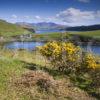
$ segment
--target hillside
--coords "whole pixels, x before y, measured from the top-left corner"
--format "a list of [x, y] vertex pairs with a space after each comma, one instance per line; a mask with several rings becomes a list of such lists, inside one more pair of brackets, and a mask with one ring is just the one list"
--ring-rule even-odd
[[6, 37], [10, 36], [14, 36], [28, 33], [32, 33], [27, 30], [21, 27], [14, 24], [9, 23], [3, 20], [0, 20], [0, 36]]
[[21, 27], [31, 32], [35, 33], [35, 31], [32, 25], [31, 25], [27, 23], [21, 22], [23, 23], [17, 22], [16, 25]]
[[85, 37], [90, 37], [95, 39], [99, 39], [100, 41], [100, 30], [96, 30], [94, 31], [90, 31], [78, 32], [70, 32], [70, 34], [77, 35]]
[[68, 27], [64, 30], [71, 31], [87, 31], [100, 30], [100, 25], [98, 24], [99, 25], [95, 25], [83, 26], [78, 26], [72, 27]]

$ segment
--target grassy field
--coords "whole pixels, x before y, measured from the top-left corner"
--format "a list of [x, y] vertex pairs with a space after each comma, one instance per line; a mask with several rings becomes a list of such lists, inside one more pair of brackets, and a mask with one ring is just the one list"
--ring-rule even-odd
[[[42, 57], [38, 51], [31, 51], [31, 52], [24, 50], [19, 50], [17, 51], [1, 49], [0, 52], [0, 100], [77, 100], [80, 98], [83, 100], [96, 100], [96, 98], [94, 98], [89, 95], [85, 91], [78, 88], [78, 86], [74, 86], [74, 84], [78, 82], [79, 86], [82, 85], [82, 83], [78, 80], [73, 82], [71, 81], [69, 76], [66, 75], [68, 74], [64, 74], [56, 70], [53, 70], [52, 67], [53, 67], [43, 56]], [[53, 80], [54, 83], [58, 84], [56, 88], [55, 84], [53, 89], [51, 86], [50, 91], [51, 92], [47, 92], [41, 89], [40, 87], [41, 86], [36, 83], [37, 84], [30, 86], [32, 87], [22, 84], [24, 83], [19, 84], [15, 84], [24, 74], [28, 73], [29, 76], [29, 72], [30, 73], [34, 74], [34, 71], [41, 71], [36, 75], [39, 75], [35, 77], [39, 78], [41, 76], [40, 72], [44, 74], [43, 75], [45, 75], [45, 73], [47, 73], [49, 74], [46, 74], [47, 80], [50, 78], [51, 78], [50, 82], [53, 76]], [[51, 82], [49, 83], [51, 84], [53, 82]], [[28, 79], [27, 82], [29, 81]], [[46, 76], [42, 76], [44, 77]], [[72, 78], [72, 75], [71, 76]], [[27, 80], [27, 77], [26, 78]], [[29, 78], [30, 80], [30, 77]], [[83, 83], [84, 85], [84, 82]]]
[[35, 40], [40, 41], [38, 40], [42, 41], [46, 41], [57, 40], [61, 40], [65, 38], [69, 38], [70, 37], [68, 33], [64, 33], [54, 32], [56, 33], [51, 33], [37, 34], [33, 34], [33, 40]]
[[80, 36], [84, 38], [93, 38], [97, 40], [97, 39], [100, 40], [100, 30], [96, 31], [92, 31], [78, 32], [72, 32], [58, 33], [60, 32], [50, 33], [38, 34], [34, 34], [33, 36], [33, 40], [38, 40], [36, 41], [40, 40], [44, 41], [55, 40], [70, 39], [72, 38], [70, 37], [76, 36]]
[[[71, 81], [69, 76], [66, 75], [68, 74], [63, 74], [60, 72], [56, 70], [53, 70], [53, 66], [42, 56], [40, 55], [38, 51], [33, 51], [29, 52], [25, 50], [21, 50], [17, 51], [1, 49], [0, 52], [0, 100], [79, 100], [80, 97], [83, 100], [96, 100], [96, 98], [94, 98], [89, 95], [84, 91], [77, 87], [79, 86], [75, 86], [75, 83], [78, 83], [80, 87], [80, 83], [82, 86], [82, 82], [79, 80], [73, 82]], [[31, 87], [24, 84], [23, 83], [19, 84], [15, 84], [22, 76], [23, 75], [27, 73], [34, 73], [34, 71], [40, 71], [36, 73], [38, 74], [37, 78], [39, 78], [39, 74], [41, 77], [41, 74], [40, 73], [44, 73], [42, 74], [45, 75], [45, 73], [48, 73], [46, 77], [47, 77], [47, 81], [48, 80], [50, 76], [50, 85], [53, 82], [51, 81], [52, 79], [55, 84], [56, 82], [57, 86], [56, 88], [54, 84], [54, 87], [52, 88], [51, 86], [50, 91], [51, 92], [47, 92], [41, 89], [41, 85], [36, 83], [36, 85]], [[85, 84], [83, 81], [83, 85]], [[24, 78], [27, 79], [27, 78], [28, 77]], [[27, 83], [29, 81], [28, 79]], [[30, 77], [29, 78], [30, 80]], [[53, 79], [52, 78], [53, 76]]]
[[[32, 100], [31, 94], [28, 94], [29, 91], [26, 92], [26, 90], [20, 90], [20, 88], [18, 87], [12, 85], [14, 85], [14, 81], [16, 81], [18, 77], [20, 77], [23, 73], [28, 72], [29, 72], [31, 67], [35, 68], [34, 67], [34, 63], [31, 64], [31, 62], [33, 62], [37, 63], [34, 57], [34, 52], [33, 54], [26, 51], [22, 51], [18, 52], [7, 50], [0, 50], [0, 100]], [[22, 86], [21, 88], [24, 89]]]
[[100, 30], [96, 30], [98, 31], [91, 31], [79, 32], [70, 32], [71, 35], [77, 35], [85, 37], [90, 37], [96, 39], [100, 39]]
[[32, 33], [14, 24], [12, 24], [2, 20], [0, 20], [0, 36], [7, 37], [16, 36], [27, 33]]
[[[66, 73], [62, 73], [55, 69], [53, 67], [47, 59], [44, 58], [46, 57], [41, 56], [39, 52], [37, 51], [31, 51], [31, 52], [24, 50], [14, 50], [0, 49], [0, 100], [79, 100], [79, 98], [82, 100], [99, 100], [98, 98], [95, 94], [93, 98], [90, 94], [92, 93], [96, 93], [96, 90], [93, 90], [92, 87], [89, 87], [91, 81], [87, 80], [82, 77], [79, 76], [69, 75]], [[83, 32], [81, 33], [57, 33], [39, 34], [33, 34], [33, 40], [39, 41], [40, 40], [46, 41], [55, 40], [69, 39], [73, 34], [83, 34]], [[99, 36], [99, 31], [97, 31], [93, 32], [84, 32], [84, 34], [87, 38], [88, 37], [90, 33], [93, 35], [91, 36], [95, 36], [94, 33], [95, 33], [98, 38]], [[32, 85], [32, 83], [30, 87], [30, 82], [33, 83], [34, 81], [31, 76], [35, 74], [36, 79], [39, 79], [39, 83], [35, 83], [35, 85]], [[43, 89], [46, 88], [43, 82], [46, 83], [46, 85], [49, 89], [49, 92]], [[46, 78], [47, 82], [47, 84], [46, 82], [42, 80], [42, 84], [41, 82], [41, 78], [45, 80]], [[19, 83], [19, 81], [21, 78], [21, 83]], [[99, 59], [99, 58], [100, 57], [96, 58]]]

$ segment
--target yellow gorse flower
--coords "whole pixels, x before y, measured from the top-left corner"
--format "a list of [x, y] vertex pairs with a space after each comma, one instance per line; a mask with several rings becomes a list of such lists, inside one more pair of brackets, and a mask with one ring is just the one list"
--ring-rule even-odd
[[76, 46], [73, 44], [69, 42], [60, 42], [52, 41], [54, 42], [49, 42], [47, 43], [43, 46], [39, 47], [39, 50], [43, 56], [47, 57], [50, 61], [51, 59], [51, 62], [57, 66], [62, 66], [69, 67], [73, 66], [76, 67], [80, 67], [82, 63], [83, 63], [83, 64], [86, 68], [90, 68], [95, 69], [97, 66], [94, 56], [91, 54], [86, 54], [86, 56], [84, 56], [84, 62], [81, 62], [82, 56], [81, 57], [80, 52], [82, 52], [81, 48], [77, 46]]
[[94, 56], [91, 54], [87, 54], [85, 58], [85, 62], [88, 68], [90, 68], [95, 69], [97, 66]]

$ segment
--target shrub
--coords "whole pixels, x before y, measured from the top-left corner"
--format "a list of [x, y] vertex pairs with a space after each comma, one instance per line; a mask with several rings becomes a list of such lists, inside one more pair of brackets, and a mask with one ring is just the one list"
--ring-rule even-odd
[[81, 57], [80, 56], [81, 50], [78, 46], [72, 45], [74, 44], [67, 42], [69, 43], [65, 42], [60, 42], [52, 41], [54, 42], [50, 42], [41, 47], [39, 47], [40, 53], [44, 56], [49, 60], [51, 61], [52, 65], [53, 65], [61, 71], [67, 70], [74, 71], [80, 66]]
[[76, 85], [83, 89], [87, 91], [88, 91], [88, 93], [99, 96], [100, 94], [100, 65], [97, 59], [93, 54], [85, 52], [83, 52], [81, 48], [77, 46], [74, 45], [74, 44], [67, 42], [59, 42], [53, 41], [55, 42], [50, 42], [46, 44], [43, 46], [39, 47], [39, 49], [40, 53], [48, 59], [51, 63], [53, 65], [60, 71], [65, 71], [65, 70], [70, 72], [71, 74], [69, 76], [71, 75], [72, 79], [74, 79], [75, 83], [79, 85]]
[[61, 71], [65, 71], [65, 70], [73, 72], [82, 71], [82, 70], [95, 69], [97, 66], [95, 59], [95, 58], [92, 54], [88, 53], [83, 53], [82, 49], [80, 47], [76, 46], [73, 44], [69, 42], [60, 42], [52, 41], [54, 42], [49, 42], [43, 46], [41, 47], [39, 47], [39, 49], [40, 53], [48, 59], [51, 63], [53, 65], [58, 69]]
[[97, 65], [95, 59], [95, 58], [92, 54], [88, 53], [90, 54], [85, 54], [84, 58], [82, 59], [84, 59], [82, 64], [88, 68], [91, 69], [96, 69]]

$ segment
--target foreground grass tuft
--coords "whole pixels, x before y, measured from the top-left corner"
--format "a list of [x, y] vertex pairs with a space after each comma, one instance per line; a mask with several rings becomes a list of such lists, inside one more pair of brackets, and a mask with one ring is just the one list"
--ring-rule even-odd
[[29, 52], [25, 50], [14, 51], [8, 50], [0, 50], [0, 100], [79, 100], [79, 98], [83, 100], [96, 100], [95, 98], [91, 97], [88, 93], [83, 90], [82, 90], [75, 85], [74, 82], [70, 81], [70, 78], [66, 73], [64, 74], [56, 70], [52, 69], [52, 65], [42, 56], [36, 51]]

